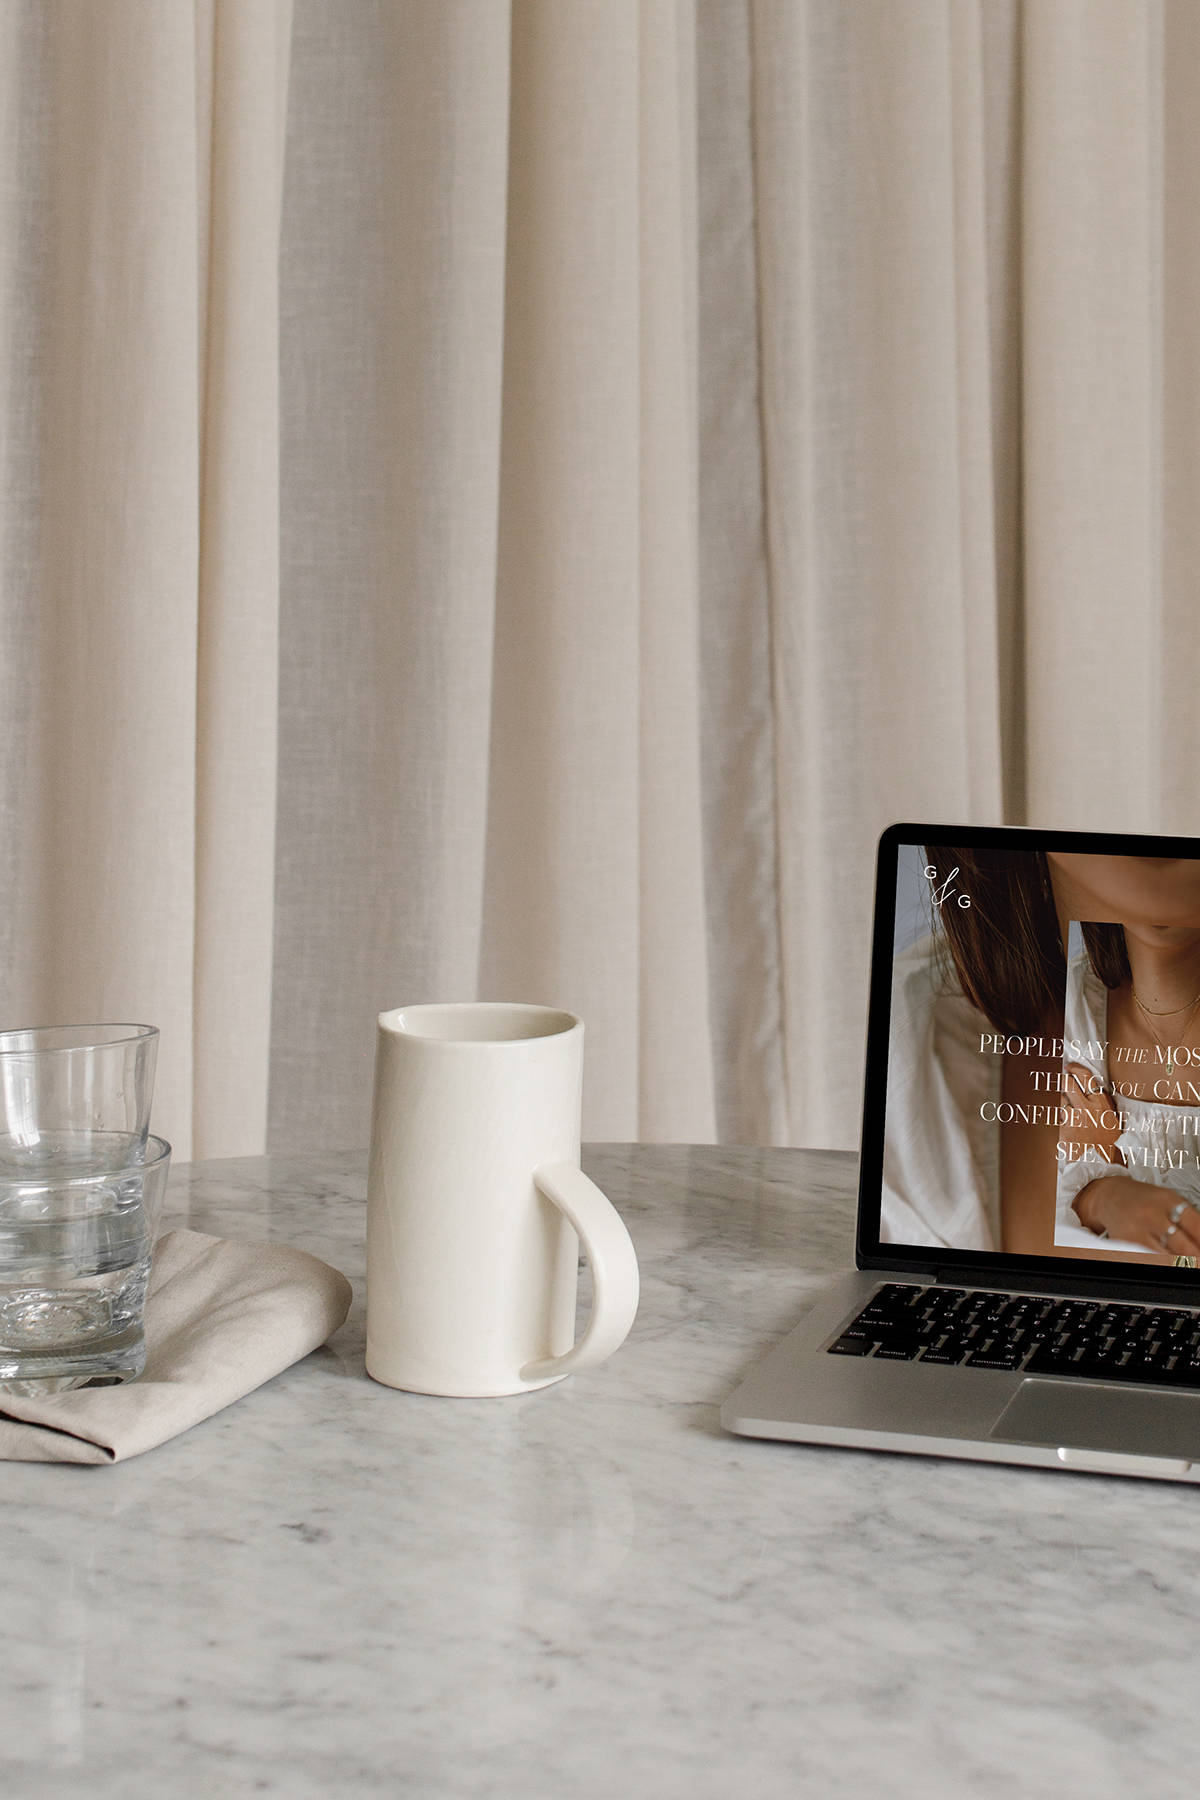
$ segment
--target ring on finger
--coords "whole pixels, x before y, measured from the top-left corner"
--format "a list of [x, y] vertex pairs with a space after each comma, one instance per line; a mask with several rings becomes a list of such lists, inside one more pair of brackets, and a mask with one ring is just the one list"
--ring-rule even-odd
[[1160, 1244], [1165, 1249], [1169, 1249], [1172, 1237], [1178, 1233], [1179, 1227], [1177, 1223], [1171, 1223], [1160, 1237]]
[[1177, 1224], [1187, 1210], [1195, 1204], [1185, 1199], [1180, 1199], [1171, 1209], [1169, 1215], [1172, 1224]]

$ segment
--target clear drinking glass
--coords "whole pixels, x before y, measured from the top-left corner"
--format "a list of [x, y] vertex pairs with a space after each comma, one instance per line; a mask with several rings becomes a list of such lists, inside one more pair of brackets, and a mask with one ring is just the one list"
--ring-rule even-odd
[[147, 1137], [124, 1167], [0, 1169], [0, 1391], [29, 1395], [134, 1380], [145, 1368], [144, 1309], [151, 1256], [161, 1216], [172, 1148], [161, 1138]]
[[0, 1031], [0, 1390], [30, 1395], [137, 1378], [145, 1366], [143, 1318], [150, 1257], [161, 1213], [171, 1146], [148, 1135], [158, 1039], [156, 1027], [130, 1024], [90, 1024]]
[[60, 1174], [122, 1168], [137, 1160], [147, 1140], [159, 1034], [156, 1027], [131, 1024], [90, 1024], [0, 1031], [0, 1180], [33, 1171]]

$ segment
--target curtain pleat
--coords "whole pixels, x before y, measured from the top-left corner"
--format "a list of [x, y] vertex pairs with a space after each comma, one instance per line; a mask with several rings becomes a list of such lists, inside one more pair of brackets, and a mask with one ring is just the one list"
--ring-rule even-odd
[[1200, 75], [1200, 10], [1188, 0], [1169, 0], [1164, 9], [1162, 39], [1162, 321], [1157, 374], [1162, 406], [1161, 473], [1161, 613], [1150, 661], [1160, 690], [1154, 707], [1161, 826], [1166, 830], [1200, 835], [1200, 803], [1196, 777], [1200, 766], [1200, 720], [1192, 672], [1200, 658], [1200, 605], [1196, 604], [1200, 557], [1200, 383], [1193, 372], [1200, 366], [1200, 229], [1197, 224], [1197, 196], [1200, 192], [1200, 108], [1196, 98]]
[[282, 247], [282, 476], [279, 757], [269, 1141], [306, 1147], [366, 1141], [376, 1015], [389, 1005], [473, 996], [479, 983], [491, 748], [508, 195], [510, 26], [507, 7], [464, 0], [432, 6], [301, 0], [295, 12]]
[[881, 827], [894, 818], [999, 819], [1000, 745], [986, 257], [981, 215], [983, 130], [976, 9], [933, 0], [841, 6], [760, 0], [752, 7], [755, 200], [776, 797], [783, 1020], [789, 1132], [810, 1143], [847, 1141], [846, 1072], [861, 1060], [871, 908], [871, 846]]
[[3, 899], [5, 1021], [149, 1019], [162, 1031], [153, 1123], [182, 1156], [261, 1145], [265, 1129], [272, 920], [278, 510], [277, 275], [281, 161], [280, 100], [289, 42], [287, 4], [244, 9], [226, 0], [189, 9], [112, 0], [104, 5], [5, 8], [7, 180], [3, 186], [5, 503], [3, 818], [10, 845]]
[[1103, 30], [1087, 0], [1064, 0], [1052, 7], [1025, 6], [1023, 56], [1024, 563], [1026, 628], [1028, 806], [1031, 822], [1115, 829], [1154, 829], [1163, 818], [1160, 782], [1161, 649], [1140, 655], [1138, 643], [1161, 645], [1161, 384], [1158, 350], [1161, 341], [1162, 93], [1162, 7], [1153, 0], [1114, 0], [1103, 8]]
[[6, 526], [21, 530], [3, 600], [6, 685], [21, 696], [5, 720], [5, 964], [3, 1007], [5, 1021], [149, 1020], [162, 1028], [155, 1120], [186, 1156], [190, 1146], [192, 1087], [198, 430], [195, 34], [191, 9], [116, 0], [104, 7], [5, 8], [6, 30], [19, 35], [40, 79], [32, 88], [18, 78], [7, 130], [18, 138], [3, 190], [3, 246], [9, 269], [3, 359], [25, 373], [18, 406], [6, 415]]
[[703, 807], [713, 1076], [720, 1141], [777, 1143], [787, 1141], [777, 837], [775, 719], [771, 663], [770, 589], [765, 525], [750, 17], [748, 7], [700, 0], [697, 23], [699, 470], [699, 560]]
[[290, 0], [248, 7], [239, 0], [212, 0], [197, 7], [200, 460], [196, 635], [195, 904], [193, 1023], [193, 1154], [203, 1157], [261, 1145], [266, 1134], [272, 985], [279, 638], [279, 251], [287, 81], [292, 20]]
[[717, 1135], [710, 1013], [701, 749], [698, 409], [698, 274], [695, 8], [688, 0], [642, 9], [639, 52], [640, 310], [639, 602], [638, 889], [639, 938], [637, 1131], [645, 1139], [711, 1142]]
[[599, 1137], [622, 1137], [636, 1120], [639, 1076], [638, 967], [639, 517], [638, 9], [597, 0], [526, 0], [514, 10], [500, 507], [484, 934], [479, 982], [484, 995], [548, 1001], [581, 1013], [590, 1032], [586, 1087], [591, 1128]]

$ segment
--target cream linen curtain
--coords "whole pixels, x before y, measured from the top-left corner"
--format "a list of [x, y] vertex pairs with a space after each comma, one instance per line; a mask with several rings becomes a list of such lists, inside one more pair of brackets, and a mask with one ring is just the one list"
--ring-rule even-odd
[[461, 3], [296, 9], [283, 235], [283, 586], [277, 893], [271, 1133], [280, 1144], [364, 1136], [376, 1012], [400, 1001], [475, 995], [552, 1001], [581, 1012], [588, 1026], [587, 1132], [598, 1138], [715, 1136], [703, 863], [696, 503], [696, 304], [694, 19], [686, 7], [527, 0], [508, 6]]
[[285, 91], [292, 18], [286, 0], [3, 2], [0, 6], [0, 443], [2, 591], [0, 598], [0, 916], [3, 1023], [130, 1018], [159, 1024], [162, 1035], [153, 1124], [186, 1156], [192, 1143], [212, 1150], [261, 1144], [266, 1122], [273, 910], [278, 583], [278, 245]]
[[587, 1136], [848, 1144], [854, 1140], [874, 834], [901, 815], [1200, 830], [1192, 792], [1195, 526], [1200, 22], [1190, 0], [294, 0], [0, 0], [0, 823], [0, 1020], [140, 1015], [164, 1030], [155, 1123], [186, 1156], [363, 1142], [377, 1010], [405, 999], [513, 995], [575, 1007], [589, 1024]]

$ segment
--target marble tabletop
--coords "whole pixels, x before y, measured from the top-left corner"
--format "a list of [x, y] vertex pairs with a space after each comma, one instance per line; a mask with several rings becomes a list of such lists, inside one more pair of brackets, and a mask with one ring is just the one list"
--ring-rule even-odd
[[628, 1343], [605, 1367], [516, 1399], [453, 1401], [398, 1394], [364, 1375], [364, 1155], [268, 1158], [191, 1165], [172, 1172], [168, 1224], [305, 1247], [343, 1269], [356, 1288], [351, 1316], [329, 1345], [218, 1416], [144, 1456], [110, 1467], [0, 1465], [4, 1547], [0, 1636], [0, 1790], [8, 1800], [272, 1794], [298, 1800], [367, 1796], [797, 1800], [797, 1796], [1045, 1797], [1191, 1794], [1200, 1755], [1197, 1490], [1169, 1484], [751, 1441], [722, 1433], [718, 1406], [757, 1356], [792, 1325], [812, 1287], [851, 1259], [853, 1159], [831, 1152], [602, 1145], [583, 1160], [626, 1217], [642, 1261], [642, 1308]]

